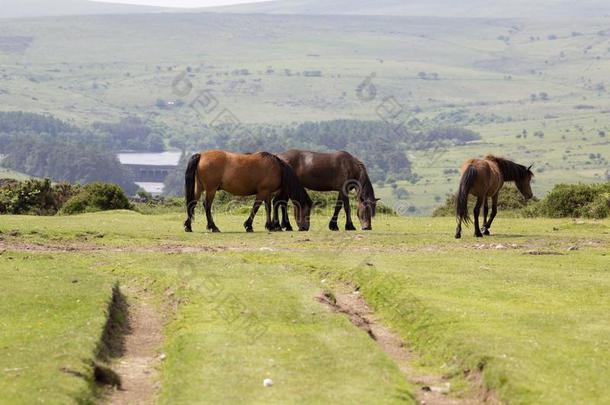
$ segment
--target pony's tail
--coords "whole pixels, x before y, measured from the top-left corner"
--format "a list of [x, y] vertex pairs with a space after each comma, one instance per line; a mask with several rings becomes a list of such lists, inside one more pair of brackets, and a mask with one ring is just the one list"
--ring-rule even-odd
[[189, 160], [185, 174], [185, 195], [187, 215], [189, 220], [193, 220], [194, 216], [196, 203], [195, 194], [195, 185], [198, 165], [200, 160], [201, 156], [200, 154], [194, 154]]
[[477, 172], [474, 166], [470, 165], [463, 174], [460, 183], [457, 198], [456, 211], [456, 215], [459, 220], [463, 220], [465, 223], [469, 223], [470, 219], [468, 213], [468, 208], [467, 208], [469, 192], [473, 185], [476, 179]]
[[282, 187], [280, 195], [289, 198], [294, 202], [298, 203], [301, 207], [307, 206], [311, 207], [313, 203], [307, 192], [300, 182], [295, 172], [286, 162], [275, 155], [271, 155], [278, 164], [281, 170], [282, 176]]

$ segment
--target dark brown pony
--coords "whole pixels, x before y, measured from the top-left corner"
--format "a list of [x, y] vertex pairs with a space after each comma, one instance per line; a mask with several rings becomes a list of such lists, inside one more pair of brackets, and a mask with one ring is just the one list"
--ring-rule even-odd
[[207, 220], [207, 229], [216, 232], [220, 232], [213, 219], [211, 209], [215, 195], [218, 190], [223, 190], [237, 196], [246, 196], [255, 195], [256, 199], [250, 215], [244, 224], [247, 233], [253, 231], [252, 222], [260, 206], [264, 201], [267, 215], [266, 228], [270, 230], [277, 230], [272, 226], [271, 217], [271, 199], [274, 193], [280, 191], [295, 203], [295, 218], [301, 230], [309, 230], [309, 217], [312, 201], [291, 168], [279, 158], [269, 153], [263, 152], [252, 154], [237, 154], [221, 151], [209, 151], [193, 155], [188, 163], [185, 175], [185, 188], [187, 212], [187, 218], [184, 224], [185, 231], [192, 232], [191, 224], [194, 217], [194, 210], [201, 195], [205, 190], [205, 200], [204, 204]]
[[[325, 192], [332, 191], [337, 191], [338, 195], [334, 213], [329, 224], [329, 228], [334, 231], [338, 231], [337, 219], [342, 206], [345, 210], [346, 216], [345, 230], [356, 230], [351, 219], [349, 196], [350, 191], [355, 190], [358, 202], [357, 215], [360, 220], [362, 230], [372, 230], [372, 219], [375, 215], [377, 200], [375, 196], [373, 187], [364, 164], [349, 153], [344, 151], [332, 153], [322, 153], [298, 150], [290, 150], [276, 155], [291, 166], [302, 185], [308, 189]], [[278, 207], [282, 209], [282, 220], [281, 227], [287, 230], [292, 230], [288, 217], [286, 204], [281, 201], [287, 199], [280, 194], [274, 202], [274, 223], [279, 224]]]
[[[505, 182], [514, 182], [521, 193], [526, 199], [530, 199], [533, 195], [530, 182], [534, 175], [531, 170], [532, 166], [527, 167], [499, 157], [489, 155], [482, 159], [472, 159], [465, 162], [461, 169], [462, 175], [457, 196], [456, 213], [458, 223], [455, 238], [461, 238], [461, 228], [462, 220], [466, 223], [470, 222], [467, 205], [468, 201], [468, 195], [471, 194], [477, 197], [477, 201], [473, 211], [474, 216], [475, 236], [490, 235], [490, 228], [497, 213], [498, 193]], [[484, 215], [483, 234], [479, 227], [480, 205], [484, 205]], [[492, 198], [492, 210], [488, 220], [488, 197]]]

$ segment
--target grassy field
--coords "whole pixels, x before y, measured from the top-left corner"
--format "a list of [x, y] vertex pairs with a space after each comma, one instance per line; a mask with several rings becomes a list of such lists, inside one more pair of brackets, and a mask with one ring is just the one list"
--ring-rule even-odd
[[[607, 403], [610, 398], [607, 382], [610, 375], [609, 263], [610, 223], [606, 221], [504, 219], [500, 213], [491, 238], [453, 240], [453, 218], [379, 217], [372, 233], [327, 232], [325, 218], [316, 216], [311, 233], [265, 233], [260, 217], [252, 234], [243, 233], [242, 216], [218, 215], [216, 221], [224, 234], [205, 234], [202, 222], [196, 222], [194, 235], [181, 232], [181, 214], [147, 215], [119, 211], [70, 217], [29, 217], [3, 216], [0, 226], [0, 289], [0, 392], [13, 403], [96, 401], [99, 392], [92, 383], [91, 364], [95, 359], [113, 286], [118, 283], [130, 302], [138, 300], [130, 291], [146, 294], [164, 316], [162, 353], [157, 398], [160, 403], [231, 403], [241, 401], [257, 403], [382, 403], [413, 402], [421, 387], [406, 380], [387, 353], [342, 314], [333, 312], [314, 299], [323, 291], [338, 291], [348, 285], [359, 290], [384, 324], [395, 330], [420, 357], [412, 367], [444, 376], [451, 385], [451, 395], [469, 397], [476, 389], [468, 376], [478, 370], [486, 387], [505, 402], [522, 404]], [[274, 387], [262, 387], [264, 378], [272, 378]]]

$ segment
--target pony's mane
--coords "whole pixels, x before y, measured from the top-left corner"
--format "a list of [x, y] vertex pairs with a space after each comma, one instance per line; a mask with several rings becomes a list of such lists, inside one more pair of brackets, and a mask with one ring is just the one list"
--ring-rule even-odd
[[533, 172], [523, 165], [518, 164], [514, 162], [504, 158], [491, 155], [487, 155], [484, 159], [495, 162], [498, 166], [503, 177], [505, 181], [517, 181], [523, 179], [528, 176], [533, 177]]
[[363, 189], [360, 191], [362, 200], [376, 200], [373, 187], [371, 182], [365, 165], [361, 161], [357, 160], [357, 164], [360, 169], [360, 176], [359, 181]]

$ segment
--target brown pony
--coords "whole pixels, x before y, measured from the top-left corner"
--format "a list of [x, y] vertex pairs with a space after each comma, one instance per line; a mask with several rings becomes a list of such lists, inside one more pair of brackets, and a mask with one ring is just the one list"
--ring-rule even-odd
[[185, 175], [185, 186], [187, 217], [184, 226], [186, 232], [192, 232], [191, 224], [194, 217], [194, 210], [201, 195], [205, 190], [205, 200], [204, 204], [207, 220], [207, 229], [216, 232], [220, 232], [213, 219], [211, 209], [215, 195], [218, 190], [223, 190], [237, 196], [246, 196], [255, 195], [256, 199], [250, 215], [244, 224], [247, 233], [253, 231], [252, 222], [260, 206], [264, 201], [267, 215], [266, 228], [271, 231], [276, 230], [272, 225], [271, 218], [271, 201], [272, 195], [280, 190], [292, 200], [295, 206], [295, 219], [299, 226], [299, 230], [309, 230], [309, 218], [312, 202], [307, 193], [290, 167], [276, 156], [266, 152], [261, 152], [253, 154], [237, 154], [221, 151], [209, 151], [193, 155], [188, 163]]
[[[497, 212], [498, 194], [505, 182], [514, 182], [521, 193], [526, 199], [530, 199], [533, 195], [531, 188], [531, 180], [534, 176], [531, 170], [532, 166], [526, 167], [500, 157], [489, 155], [482, 159], [472, 159], [465, 162], [461, 169], [462, 175], [458, 191], [456, 212], [458, 224], [454, 238], [461, 239], [461, 228], [462, 220], [466, 223], [470, 222], [467, 205], [468, 201], [468, 195], [471, 194], [477, 197], [477, 201], [473, 211], [474, 216], [475, 236], [490, 235], [490, 228]], [[480, 207], [484, 204], [484, 215], [483, 234], [479, 227], [479, 219]], [[488, 197], [492, 198], [492, 210], [488, 220]]]
[[[372, 219], [375, 215], [376, 207], [378, 200], [375, 196], [373, 187], [368, 175], [366, 168], [362, 162], [347, 152], [343, 151], [332, 153], [323, 153], [298, 150], [290, 150], [276, 155], [287, 163], [294, 171], [303, 186], [312, 190], [325, 192], [337, 190], [338, 194], [334, 212], [329, 224], [330, 231], [339, 231], [337, 221], [340, 210], [344, 208], [346, 215], [346, 230], [356, 230], [352, 221], [349, 197], [349, 192], [355, 189], [358, 204], [357, 214], [363, 230], [372, 230]], [[282, 209], [282, 222], [281, 227], [287, 230], [292, 230], [288, 217], [285, 196], [280, 195], [274, 200], [274, 223], [279, 225], [278, 206]]]

